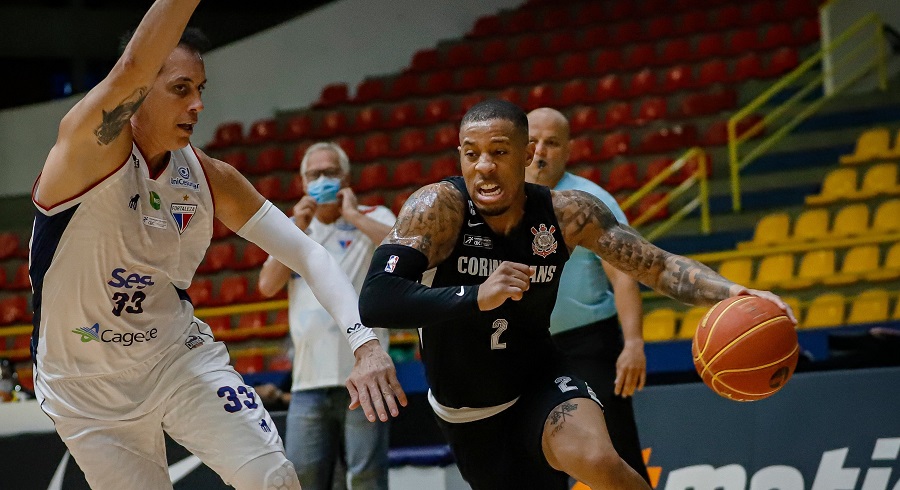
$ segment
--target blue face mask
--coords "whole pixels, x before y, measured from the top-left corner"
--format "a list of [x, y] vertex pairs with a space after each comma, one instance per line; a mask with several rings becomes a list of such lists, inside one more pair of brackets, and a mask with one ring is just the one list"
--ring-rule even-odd
[[341, 179], [337, 178], [331, 178], [321, 175], [308, 185], [307, 194], [316, 200], [317, 204], [323, 204], [332, 203], [337, 201], [337, 193], [341, 187]]

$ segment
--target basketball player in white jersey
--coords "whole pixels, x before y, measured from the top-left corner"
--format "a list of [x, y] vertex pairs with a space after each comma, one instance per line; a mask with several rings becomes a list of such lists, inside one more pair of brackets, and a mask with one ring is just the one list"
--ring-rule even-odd
[[236, 489], [300, 488], [272, 421], [251, 387], [230, 367], [226, 347], [214, 339], [208, 326], [196, 318], [186, 290], [210, 243], [213, 216], [305, 277], [319, 301], [344, 329], [357, 361], [348, 382], [352, 407], [361, 405], [370, 421], [385, 420], [407, 402], [391, 362], [372, 332], [360, 324], [355, 290], [328, 253], [298, 229], [233, 168], [194, 149], [189, 140], [203, 106], [200, 96], [207, 79], [193, 31], [184, 29], [199, 0], [158, 0], [148, 11], [111, 73], [68, 112], [59, 125], [59, 134], [32, 192], [37, 211], [31, 246], [30, 273], [34, 290], [34, 330], [32, 339], [36, 392], [42, 406], [94, 489], [171, 488], [165, 454], [163, 431], [195, 454]]

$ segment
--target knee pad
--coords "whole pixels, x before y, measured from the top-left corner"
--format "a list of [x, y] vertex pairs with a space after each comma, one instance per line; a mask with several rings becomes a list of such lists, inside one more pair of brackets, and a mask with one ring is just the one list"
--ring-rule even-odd
[[258, 457], [245, 464], [235, 473], [230, 484], [239, 490], [256, 490], [260, 489], [271, 490], [301, 490], [300, 484], [292, 463], [280, 452], [275, 452]]

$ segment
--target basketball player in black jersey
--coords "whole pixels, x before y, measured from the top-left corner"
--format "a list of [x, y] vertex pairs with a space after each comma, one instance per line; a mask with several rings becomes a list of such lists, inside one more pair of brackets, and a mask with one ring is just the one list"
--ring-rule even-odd
[[[698, 262], [660, 250], [627, 226], [622, 226], [598, 198], [580, 191], [551, 191], [546, 187], [525, 183], [525, 168], [531, 163], [535, 145], [529, 141], [527, 116], [519, 107], [504, 101], [489, 100], [472, 107], [461, 121], [459, 149], [463, 176], [425, 186], [412, 195], [402, 208], [396, 224], [376, 252], [360, 296], [360, 310], [363, 322], [374, 327], [420, 328], [421, 351], [430, 388], [429, 401], [454, 452], [462, 475], [474, 489], [566, 489], [568, 474], [595, 489], [650, 489], [646, 482], [617, 455], [610, 440], [601, 407], [590, 387], [572, 373], [552, 344], [548, 328], [563, 266], [574, 246], [584, 246], [614, 266], [663, 293], [688, 303], [709, 305], [738, 294], [752, 294], [774, 301], [794, 320], [789, 308], [776, 295], [734, 284]], [[436, 267], [432, 288], [420, 284], [423, 272]]]

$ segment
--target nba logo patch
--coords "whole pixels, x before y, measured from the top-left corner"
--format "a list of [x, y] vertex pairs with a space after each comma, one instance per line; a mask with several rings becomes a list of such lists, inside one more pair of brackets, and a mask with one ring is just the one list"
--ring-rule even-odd
[[393, 273], [397, 264], [399, 260], [399, 257], [395, 255], [391, 255], [388, 260], [384, 270], [389, 273]]
[[177, 228], [180, 235], [184, 232], [196, 211], [198, 206], [194, 204], [171, 204], [171, 213], [174, 219]]

